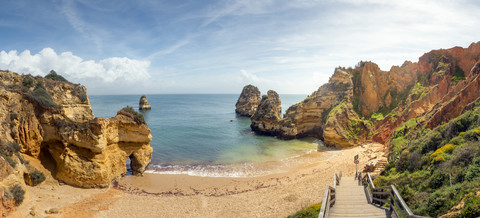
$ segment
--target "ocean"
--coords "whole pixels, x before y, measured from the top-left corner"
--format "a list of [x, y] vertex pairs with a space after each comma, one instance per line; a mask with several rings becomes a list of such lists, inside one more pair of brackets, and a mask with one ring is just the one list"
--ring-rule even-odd
[[[293, 164], [298, 163], [298, 157], [323, 148], [323, 143], [319, 140], [312, 138], [289, 140], [280, 140], [274, 137], [256, 135], [250, 128], [250, 118], [235, 115], [235, 105], [239, 95], [231, 94], [163, 94], [161, 95], [147, 95], [148, 102], [153, 108], [148, 111], [140, 111], [144, 116], [147, 123], [152, 132], [153, 139], [150, 144], [153, 148], [152, 162], [147, 169], [149, 173], [172, 174], [186, 174], [196, 176], [223, 177], [246, 177], [266, 175], [281, 172]], [[138, 112], [138, 106], [140, 95], [105, 95], [97, 96], [93, 95], [89, 98], [95, 116], [106, 118], [115, 116], [118, 110], [128, 105], [133, 106]], [[280, 95], [283, 113], [290, 106], [303, 100], [307, 95]]]

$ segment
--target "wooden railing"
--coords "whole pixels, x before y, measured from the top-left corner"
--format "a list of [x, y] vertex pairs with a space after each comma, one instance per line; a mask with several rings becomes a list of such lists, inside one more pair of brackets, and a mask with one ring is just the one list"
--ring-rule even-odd
[[321, 218], [328, 217], [329, 212], [330, 208], [335, 204], [336, 197], [335, 199], [335, 192], [336, 186], [340, 184], [342, 174], [340, 170], [339, 173], [334, 173], [333, 178], [333, 187], [327, 185], [325, 189], [325, 193], [322, 202], [322, 206], [318, 217]]
[[381, 206], [388, 204], [389, 206], [390, 214], [399, 218], [407, 217], [410, 218], [421, 218], [424, 216], [419, 216], [414, 214], [405, 202], [394, 185], [392, 185], [376, 188], [371, 177], [369, 173], [363, 174], [364, 173], [359, 173], [356, 178], [357, 178], [360, 184], [365, 186], [367, 197], [369, 203], [374, 204]]

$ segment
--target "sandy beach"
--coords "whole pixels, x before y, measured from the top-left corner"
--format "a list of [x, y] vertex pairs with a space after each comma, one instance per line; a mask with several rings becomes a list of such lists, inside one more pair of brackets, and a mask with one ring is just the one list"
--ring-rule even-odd
[[111, 188], [101, 189], [83, 189], [60, 184], [49, 175], [49, 179], [41, 185], [34, 187], [28, 187], [28, 193], [23, 204], [8, 217], [43, 217], [47, 216], [58, 217], [286, 217], [302, 208], [321, 201], [323, 194], [326, 185], [332, 185], [333, 173], [341, 170], [344, 176], [353, 176], [355, 172], [354, 155], [359, 154], [360, 160], [359, 169], [367, 163], [386, 159], [384, 146], [380, 144], [366, 144], [361, 146], [324, 152], [313, 152], [296, 158], [302, 162], [285, 172], [264, 176], [248, 178], [224, 177], [203, 177], [184, 175], [155, 174], [147, 173], [142, 177], [127, 176], [112, 184]]

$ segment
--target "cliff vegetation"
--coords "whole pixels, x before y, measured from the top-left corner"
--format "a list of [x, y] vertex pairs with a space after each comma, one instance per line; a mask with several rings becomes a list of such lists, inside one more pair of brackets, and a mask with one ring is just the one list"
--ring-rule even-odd
[[[416, 214], [435, 217], [449, 212], [462, 217], [475, 217], [480, 216], [480, 199], [478, 193], [480, 189], [480, 101], [474, 102], [474, 108], [465, 112], [460, 116], [431, 130], [414, 118], [397, 128], [394, 133], [391, 144], [392, 150], [386, 170], [374, 182], [379, 186], [390, 184], [395, 184], [404, 199], [414, 212]], [[454, 207], [463, 201], [463, 207]]]

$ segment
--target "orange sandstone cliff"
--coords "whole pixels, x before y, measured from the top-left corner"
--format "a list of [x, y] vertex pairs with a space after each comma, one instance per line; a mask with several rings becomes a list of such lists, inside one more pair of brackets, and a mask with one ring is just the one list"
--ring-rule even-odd
[[[151, 160], [152, 148], [149, 144], [152, 138], [149, 127], [143, 122], [137, 119], [139, 115], [132, 110], [120, 110], [115, 117], [107, 119], [95, 118], [91, 108], [85, 87], [78, 84], [27, 75], [19, 75], [12, 72], [0, 71], [0, 142], [2, 146], [13, 143], [20, 145], [20, 153], [26, 154], [39, 159], [45, 164], [55, 166], [51, 169], [57, 179], [71, 185], [88, 188], [93, 187], [108, 187], [112, 181], [126, 174], [126, 160], [130, 158], [133, 174], [141, 175]], [[0, 176], [0, 188], [5, 189], [16, 184], [24, 187], [23, 175], [28, 173], [24, 166], [20, 156], [12, 155], [10, 159], [15, 163], [5, 165], [6, 159], [0, 156], [0, 164], [7, 166]]]
[[387, 142], [396, 128], [403, 123], [413, 118], [423, 117], [416, 122], [425, 124], [429, 128], [433, 128], [444, 122], [460, 115], [465, 107], [480, 97], [480, 62], [480, 42], [473, 43], [467, 48], [456, 47], [449, 49], [434, 50], [425, 54], [415, 63], [407, 61], [400, 66], [394, 66], [388, 71], [382, 71], [374, 62], [361, 62], [353, 68], [337, 68], [329, 81], [301, 102], [290, 107], [282, 119], [265, 119], [260, 116], [252, 117], [252, 126], [270, 126], [264, 129], [253, 128], [257, 133], [272, 135], [287, 139], [311, 136], [322, 139], [326, 145], [339, 147], [356, 145], [371, 140], [383, 143]]

